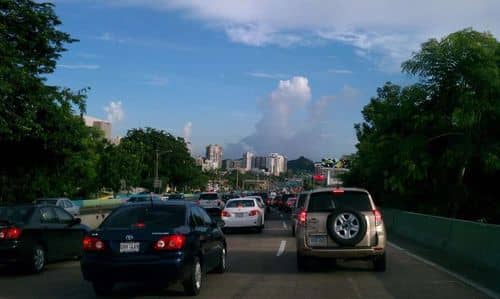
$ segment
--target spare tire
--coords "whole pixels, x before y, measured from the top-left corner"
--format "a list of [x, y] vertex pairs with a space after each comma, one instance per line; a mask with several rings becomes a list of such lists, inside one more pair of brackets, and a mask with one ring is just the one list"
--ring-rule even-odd
[[367, 224], [364, 215], [357, 211], [349, 209], [338, 209], [328, 216], [327, 221], [327, 231], [330, 237], [338, 244], [344, 246], [355, 246], [363, 239], [366, 234], [367, 228]]

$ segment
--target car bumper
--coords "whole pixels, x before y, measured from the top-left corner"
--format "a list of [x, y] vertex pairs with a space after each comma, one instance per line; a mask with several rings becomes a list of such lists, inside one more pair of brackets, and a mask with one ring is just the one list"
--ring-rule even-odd
[[368, 258], [376, 256], [383, 255], [385, 251], [385, 239], [379, 240], [378, 244], [374, 246], [360, 247], [330, 247], [326, 248], [316, 247], [312, 247], [308, 246], [303, 238], [300, 238], [296, 248], [301, 255], [306, 256], [324, 258], [354, 259], [359, 259]]
[[262, 221], [260, 217], [244, 217], [240, 218], [234, 217], [221, 217], [224, 222], [224, 228], [229, 228], [250, 227], [255, 227], [260, 226]]
[[163, 259], [152, 261], [139, 261], [123, 262], [86, 259], [84, 255], [81, 262], [81, 268], [84, 279], [88, 281], [101, 281], [128, 282], [132, 281], [137, 282], [144, 282], [148, 281], [163, 282], [176, 281], [185, 278], [190, 268], [189, 263], [183, 259]]
[[25, 262], [29, 259], [29, 251], [25, 249], [21, 242], [15, 241], [9, 242], [11, 241], [0, 244], [0, 264], [13, 264]]

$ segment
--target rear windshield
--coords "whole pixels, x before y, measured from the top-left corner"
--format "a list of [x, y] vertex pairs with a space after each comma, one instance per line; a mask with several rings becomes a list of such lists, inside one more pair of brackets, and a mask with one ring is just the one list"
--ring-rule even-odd
[[312, 193], [310, 197], [309, 205], [307, 210], [310, 212], [317, 212], [330, 211], [336, 208], [348, 209], [352, 209], [358, 211], [371, 211], [372, 209], [370, 201], [367, 193], [363, 192], [347, 191], [343, 193], [324, 192]]
[[41, 204], [56, 205], [57, 203], [57, 199], [40, 199], [36, 201], [36, 203]]
[[255, 205], [255, 204], [254, 200], [234, 200], [227, 203], [226, 208], [244, 207], [254, 207]]
[[140, 196], [136, 197], [132, 197], [127, 201], [130, 202], [142, 202], [151, 201], [151, 198], [153, 201], [157, 201], [162, 200], [159, 197], [155, 196], [152, 197], [148, 196]]
[[202, 200], [216, 200], [218, 199], [218, 195], [215, 193], [210, 193], [206, 194], [201, 194], [199, 199]]
[[3, 225], [11, 223], [13, 224], [17, 223], [21, 223], [23, 224], [27, 222], [31, 216], [33, 211], [33, 207], [28, 207], [19, 206], [15, 207], [0, 207], [0, 225]]
[[185, 225], [185, 206], [159, 206], [157, 205], [152, 207], [148, 205], [146, 206], [134, 206], [118, 209], [107, 217], [105, 221], [101, 224], [100, 228], [111, 229], [128, 229], [141, 227], [147, 229], [156, 230], [169, 229], [179, 227]]

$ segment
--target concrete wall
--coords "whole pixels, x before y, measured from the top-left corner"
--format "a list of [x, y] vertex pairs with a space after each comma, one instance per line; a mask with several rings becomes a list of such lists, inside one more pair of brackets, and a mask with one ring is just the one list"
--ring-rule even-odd
[[385, 224], [389, 234], [393, 234], [415, 242], [425, 247], [440, 251], [459, 259], [463, 260], [469, 264], [478, 264], [484, 267], [500, 272], [500, 225], [493, 225], [420, 214], [391, 209], [382, 209]]

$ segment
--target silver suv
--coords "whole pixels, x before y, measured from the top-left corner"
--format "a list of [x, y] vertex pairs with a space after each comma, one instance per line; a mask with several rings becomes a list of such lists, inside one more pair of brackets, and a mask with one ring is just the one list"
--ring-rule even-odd
[[305, 271], [308, 267], [308, 260], [312, 257], [339, 259], [367, 259], [372, 260], [376, 271], [385, 271], [386, 267], [386, 232], [381, 214], [376, 208], [370, 195], [366, 190], [357, 188], [323, 188], [303, 193], [299, 198], [303, 198], [302, 209], [298, 211], [295, 231], [297, 244], [297, 266], [299, 271]]

